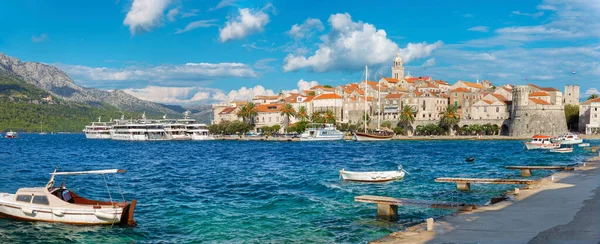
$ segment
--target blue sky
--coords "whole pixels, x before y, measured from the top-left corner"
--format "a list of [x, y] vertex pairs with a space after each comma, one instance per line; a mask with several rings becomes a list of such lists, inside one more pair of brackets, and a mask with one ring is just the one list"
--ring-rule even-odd
[[80, 85], [110, 90], [121, 89], [144, 99], [166, 103], [205, 103], [248, 98], [254, 94], [268, 94], [305, 88], [315, 84], [339, 85], [360, 80], [365, 65], [370, 65], [371, 77], [390, 76], [391, 62], [399, 51], [407, 70], [414, 76], [430, 76], [453, 83], [459, 79], [472, 81], [487, 79], [496, 84], [519, 84], [530, 83], [562, 89], [565, 84], [578, 83], [582, 93], [593, 93], [600, 85], [600, 0], [558, 0], [489, 2], [473, 1], [333, 1], [252, 1], [234, 0], [198, 1], [176, 0], [64, 1], [5, 1], [0, 11], [0, 52], [28, 61], [36, 61], [55, 65], [64, 70]]

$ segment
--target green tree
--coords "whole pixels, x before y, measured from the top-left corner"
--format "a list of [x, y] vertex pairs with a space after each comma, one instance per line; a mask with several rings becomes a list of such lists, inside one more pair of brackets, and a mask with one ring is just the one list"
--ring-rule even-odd
[[283, 108], [282, 107], [281, 115], [284, 116], [285, 116], [285, 121], [286, 125], [285, 130], [287, 131], [291, 121], [291, 117], [297, 116], [296, 115], [296, 111], [294, 107], [290, 104], [288, 103], [287, 102]]
[[413, 107], [408, 105], [404, 105], [406, 106], [403, 106], [400, 112], [400, 114], [398, 126], [401, 126], [405, 128], [412, 125], [413, 122], [414, 124], [415, 116], [415, 111]]
[[453, 135], [453, 126], [458, 124], [460, 120], [460, 116], [458, 115], [457, 106], [452, 105], [448, 105], [444, 112], [439, 113], [441, 114], [440, 126], [444, 128], [448, 128], [449, 134]]
[[325, 85], [322, 87], [327, 88], [334, 88], [330, 85]]
[[587, 100], [595, 99], [598, 98], [598, 94], [593, 94], [589, 96]]
[[565, 105], [564, 106], [564, 111], [566, 120], [568, 127], [571, 131], [578, 131], [579, 117], [579, 105], [567, 104]]
[[393, 129], [393, 130], [396, 135], [403, 135], [404, 133], [404, 128], [400, 126], [398, 126]]
[[251, 102], [249, 102], [249, 103], [241, 107], [239, 111], [237, 112], [237, 116], [241, 118], [252, 127], [254, 123], [254, 119], [257, 114], [258, 114], [256, 106]]
[[325, 121], [324, 117], [322, 115], [320, 112], [313, 112], [311, 116], [311, 121], [314, 123], [324, 123]]
[[327, 110], [324, 115], [325, 124], [326, 123], [328, 123], [335, 124], [336, 120], [336, 117], [333, 111], [329, 110]]
[[386, 121], [388, 120], [381, 122], [381, 125], [382, 127], [391, 129], [392, 128], [392, 124], [391, 121]]
[[309, 117], [307, 110], [308, 109], [304, 106], [300, 106], [297, 113], [296, 114], [297, 117], [295, 118], [299, 118], [302, 121], [306, 121]]

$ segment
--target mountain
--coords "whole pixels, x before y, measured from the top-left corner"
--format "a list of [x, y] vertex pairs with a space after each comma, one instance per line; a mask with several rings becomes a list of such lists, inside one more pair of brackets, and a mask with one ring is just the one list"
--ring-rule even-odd
[[[78, 85], [63, 71], [53, 66], [36, 62], [23, 62], [16, 58], [0, 53], [0, 70], [6, 76], [17, 77], [28, 83], [44, 90], [50, 94], [69, 102], [81, 103], [99, 107], [110, 105], [122, 110], [139, 113], [144, 112], [151, 116], [161, 116], [165, 114], [181, 116], [181, 112], [175, 110], [183, 109], [179, 106], [167, 106], [160, 104], [139, 99], [118, 89], [110, 92], [102, 90], [82, 87]], [[177, 107], [181, 109], [174, 109]]]
[[213, 119], [214, 115], [212, 105], [206, 104], [202, 104], [204, 105], [192, 105], [184, 106], [184, 109], [189, 110], [190, 110], [192, 114], [191, 116], [200, 122], [208, 124], [210, 124]]

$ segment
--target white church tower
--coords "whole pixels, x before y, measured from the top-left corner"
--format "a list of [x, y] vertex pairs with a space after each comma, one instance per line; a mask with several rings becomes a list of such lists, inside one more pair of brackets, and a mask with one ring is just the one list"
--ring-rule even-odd
[[404, 70], [402, 62], [402, 60], [400, 57], [400, 52], [398, 52], [397, 56], [394, 61], [394, 64], [392, 68], [392, 78], [394, 78], [400, 80], [404, 78]]

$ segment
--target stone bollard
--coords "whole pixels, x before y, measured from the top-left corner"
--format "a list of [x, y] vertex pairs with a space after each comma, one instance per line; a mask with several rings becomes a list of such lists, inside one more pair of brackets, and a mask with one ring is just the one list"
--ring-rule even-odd
[[434, 218], [433, 220], [433, 218], [429, 218], [426, 220], [427, 224], [426, 230], [429, 232], [433, 231]]
[[554, 181], [554, 175], [551, 176], [551, 181]]
[[519, 194], [520, 190], [520, 188], [515, 188], [514, 191], [514, 195], [515, 195]]

